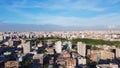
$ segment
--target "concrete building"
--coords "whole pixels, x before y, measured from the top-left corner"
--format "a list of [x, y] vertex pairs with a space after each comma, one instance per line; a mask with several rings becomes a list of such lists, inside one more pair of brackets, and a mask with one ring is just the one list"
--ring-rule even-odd
[[109, 63], [111, 64], [100, 64], [96, 65], [96, 68], [118, 68], [118, 66], [119, 65], [115, 64]]
[[62, 43], [63, 42], [59, 41], [55, 43], [55, 49], [56, 53], [61, 53], [62, 51]]
[[72, 50], [72, 45], [70, 41], [68, 43], [68, 49], [71, 50]]
[[79, 55], [85, 57], [86, 55], [86, 44], [82, 43], [83, 42], [78, 42], [77, 45], [77, 51]]
[[0, 41], [3, 41], [3, 37], [4, 36], [0, 35]]
[[5, 64], [5, 68], [19, 68], [19, 62], [15, 61], [7, 61]]
[[77, 59], [78, 61], [78, 65], [85, 65], [86, 63], [86, 58], [82, 57], [78, 57]]
[[86, 44], [82, 43], [83, 42], [78, 42], [77, 45], [78, 59], [77, 57], [78, 63], [78, 65], [85, 65], [86, 63], [86, 57], [85, 59], [86, 53]]
[[116, 48], [116, 58], [120, 58], [120, 48]]
[[31, 49], [31, 46], [30, 41], [25, 43], [24, 39], [23, 41], [22, 39], [23, 51], [24, 54], [30, 53]]
[[44, 55], [42, 54], [36, 54], [38, 55], [34, 55], [33, 58], [33, 68], [42, 68], [43, 66], [43, 61]]
[[100, 60], [106, 60], [110, 59], [111, 60], [115, 58], [115, 54], [113, 52], [105, 50], [90, 50], [90, 52], [88, 52], [88, 56], [89, 54], [91, 58], [90, 59], [95, 62], [98, 62]]
[[72, 58], [68, 58], [70, 59], [66, 59], [66, 66], [65, 64], [66, 68], [75, 68], [76, 64], [76, 60]]

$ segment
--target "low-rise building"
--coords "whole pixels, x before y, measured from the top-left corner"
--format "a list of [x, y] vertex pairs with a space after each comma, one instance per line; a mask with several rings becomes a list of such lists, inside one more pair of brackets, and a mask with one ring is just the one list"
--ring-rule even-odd
[[19, 68], [19, 62], [15, 61], [7, 61], [5, 64], [5, 68]]
[[76, 60], [72, 58], [68, 58], [67, 60], [66, 58], [66, 66], [65, 64], [66, 68], [75, 68], [76, 66]]
[[100, 64], [96, 65], [96, 68], [118, 68], [118, 66], [119, 65], [115, 64], [109, 63], [111, 64]]
[[115, 54], [113, 52], [105, 50], [89, 50], [91, 51], [87, 54], [89, 55], [91, 60], [95, 62], [98, 62], [100, 60], [109, 60], [107, 59], [111, 60], [115, 58]]

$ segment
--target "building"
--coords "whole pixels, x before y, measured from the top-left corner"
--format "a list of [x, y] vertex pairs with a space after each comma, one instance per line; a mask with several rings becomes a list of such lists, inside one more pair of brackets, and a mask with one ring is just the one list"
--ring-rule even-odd
[[86, 63], [86, 58], [82, 57], [78, 57], [77, 59], [78, 61], [78, 65], [85, 65]]
[[26, 41], [22, 40], [23, 50], [24, 55], [25, 54], [30, 53], [31, 49], [31, 46], [30, 41], [29, 41], [25, 43], [25, 42]]
[[4, 36], [0, 35], [0, 41], [3, 41], [3, 37]]
[[96, 65], [96, 68], [118, 68], [118, 66], [119, 65], [115, 64], [109, 63], [111, 64], [100, 64]]
[[111, 51], [105, 50], [89, 50], [91, 51], [87, 54], [90, 55], [90, 59], [95, 62], [98, 62], [100, 60], [111, 60], [115, 58], [115, 54]]
[[36, 54], [38, 55], [34, 55], [33, 58], [33, 66], [32, 64], [33, 68], [42, 68], [43, 66], [43, 61], [44, 55], [42, 54]]
[[77, 45], [77, 51], [79, 55], [85, 57], [86, 55], [86, 44], [82, 43], [83, 42], [78, 42]]
[[42, 47], [43, 46], [42, 43], [40, 43], [36, 46], [38, 47]]
[[38, 54], [33, 56], [33, 60], [38, 60], [39, 62], [37, 63], [42, 64], [43, 64], [43, 60], [44, 56], [43, 54]]
[[68, 49], [71, 50], [72, 50], [72, 45], [70, 41], [68, 43]]
[[76, 60], [72, 58], [68, 58], [67, 60], [66, 58], [66, 66], [65, 64], [66, 68], [75, 68], [76, 66]]
[[5, 64], [5, 68], [19, 68], [19, 62], [15, 61], [7, 61]]
[[79, 64], [77, 65], [82, 66], [86, 64], [86, 57], [85, 59], [86, 53], [86, 44], [82, 43], [83, 42], [78, 42], [77, 45], [78, 59], [77, 57], [78, 63]]
[[7, 46], [13, 46], [14, 42], [11, 38], [8, 40], [9, 45]]
[[55, 43], [55, 49], [56, 53], [61, 53], [62, 51], [62, 43], [63, 42], [59, 41]]
[[120, 58], [120, 49], [118, 48], [116, 48], [116, 58]]

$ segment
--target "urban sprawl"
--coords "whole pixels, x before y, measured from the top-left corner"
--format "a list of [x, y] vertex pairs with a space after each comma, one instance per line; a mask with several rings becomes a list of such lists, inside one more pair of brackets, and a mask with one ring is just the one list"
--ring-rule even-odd
[[114, 31], [110, 30], [112, 31], [62, 31], [56, 32], [58, 31], [44, 32], [0, 32], [0, 68], [120, 68], [120, 31]]

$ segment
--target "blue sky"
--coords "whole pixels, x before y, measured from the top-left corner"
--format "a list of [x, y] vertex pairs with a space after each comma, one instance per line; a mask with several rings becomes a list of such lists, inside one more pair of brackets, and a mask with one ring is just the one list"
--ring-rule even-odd
[[53, 25], [68, 26], [83, 26], [100, 25], [120, 25], [120, 0], [0, 0], [0, 21], [7, 23], [24, 24], [38, 24], [42, 25], [47, 24]]

